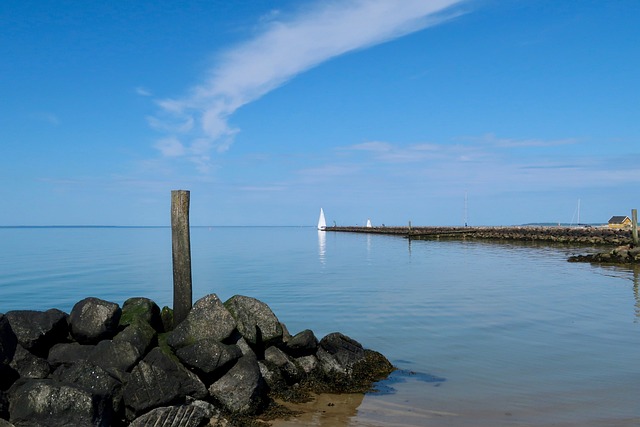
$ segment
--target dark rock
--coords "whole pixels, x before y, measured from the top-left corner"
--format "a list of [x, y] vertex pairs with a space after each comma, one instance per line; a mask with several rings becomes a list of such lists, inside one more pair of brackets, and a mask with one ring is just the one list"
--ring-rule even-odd
[[280, 369], [272, 363], [261, 359], [258, 363], [262, 378], [266, 383], [269, 388], [269, 391], [276, 394], [281, 393], [287, 388], [287, 383]]
[[13, 358], [16, 348], [18, 340], [9, 322], [9, 320], [4, 314], [0, 314], [0, 365], [8, 364]]
[[286, 343], [286, 352], [294, 357], [298, 357], [308, 355], [315, 354], [318, 346], [318, 340], [311, 330], [307, 329], [290, 338]]
[[361, 344], [354, 340], [340, 333], [336, 332], [326, 336], [320, 341], [317, 356], [323, 369], [327, 372], [334, 370], [343, 373], [349, 373], [354, 365], [358, 362], [364, 359], [365, 353]]
[[60, 382], [74, 385], [90, 391], [92, 395], [109, 402], [114, 414], [120, 413], [122, 409], [122, 383], [108, 372], [102, 368], [86, 361], [84, 361], [68, 366], [61, 366], [52, 374], [52, 378]]
[[19, 373], [7, 364], [0, 364], [0, 390], [5, 390], [9, 389], [15, 381], [19, 379]]
[[65, 340], [68, 334], [67, 314], [57, 309], [51, 309], [44, 312], [40, 311], [25, 310], [9, 311], [6, 315], [17, 338], [20, 345], [34, 354], [39, 356], [46, 357], [49, 348], [56, 343]]
[[268, 347], [265, 352], [265, 360], [272, 363], [274, 365], [282, 372], [283, 376], [289, 384], [297, 383], [302, 377], [302, 373], [299, 367], [294, 363], [293, 359], [278, 348], [274, 346]]
[[209, 387], [209, 393], [215, 399], [227, 410], [232, 413], [247, 415], [252, 415], [257, 413], [264, 404], [266, 389], [264, 381], [261, 375], [260, 369], [256, 359], [250, 356], [243, 356], [236, 363], [225, 375]]
[[309, 355], [307, 356], [302, 356], [294, 359], [295, 361], [302, 370], [308, 375], [312, 373], [318, 366], [319, 363], [317, 357], [314, 355]]
[[157, 408], [141, 416], [130, 423], [130, 427], [154, 427], [158, 426], [165, 427], [196, 427], [208, 425], [211, 419], [220, 416], [219, 412], [211, 404], [201, 401], [196, 401], [189, 405], [185, 405]]
[[125, 326], [142, 321], [150, 325], [155, 331], [160, 333], [164, 332], [164, 328], [161, 316], [161, 312], [159, 306], [153, 301], [147, 298], [139, 297], [134, 298], [130, 298], [123, 303], [122, 310], [122, 314], [120, 320], [120, 326]]
[[176, 354], [180, 361], [193, 370], [201, 378], [207, 382], [212, 382], [214, 378], [225, 371], [238, 359], [242, 356], [242, 352], [237, 346], [224, 344], [212, 339], [205, 339], [197, 342], [189, 346], [177, 350]]
[[167, 343], [174, 349], [178, 349], [193, 344], [202, 339], [213, 339], [218, 341], [222, 341], [230, 337], [236, 326], [236, 322], [229, 312], [215, 294], [211, 294], [202, 298], [195, 303], [185, 320], [175, 327], [173, 331], [168, 334], [167, 339]]
[[36, 356], [24, 348], [20, 345], [18, 345], [13, 359], [10, 365], [15, 371], [17, 371], [21, 378], [26, 378], [39, 379], [45, 378], [50, 374], [51, 370], [48, 362], [44, 359]]
[[238, 336], [235, 340], [234, 338], [235, 344], [241, 351], [243, 356], [250, 356], [256, 358], [257, 358], [257, 355], [247, 342], [244, 337], [243, 337], [239, 335]]
[[111, 339], [118, 332], [118, 326], [122, 311], [118, 304], [106, 301], [96, 298], [90, 297], [76, 303], [71, 312], [69, 319], [71, 334], [76, 341], [83, 344], [87, 344], [96, 343], [104, 339]]
[[[8, 420], [9, 416], [9, 402], [7, 394], [5, 391], [0, 390], [0, 420]], [[0, 423], [0, 427], [3, 425], [1, 424]]]
[[50, 350], [47, 360], [51, 367], [54, 369], [63, 364], [69, 365], [80, 361], [87, 360], [90, 355], [95, 349], [95, 345], [83, 345], [76, 343], [61, 343], [53, 346]]
[[108, 370], [115, 369], [122, 371], [130, 371], [133, 367], [141, 358], [141, 356], [137, 349], [130, 343], [126, 341], [121, 341], [105, 340], [98, 343], [90, 354], [87, 360], [96, 365]]
[[136, 322], [131, 323], [122, 331], [116, 335], [113, 339], [114, 342], [127, 342], [132, 344], [137, 350], [142, 357], [150, 351], [152, 347], [157, 345], [157, 334], [155, 329], [145, 322], [136, 321]]
[[10, 391], [10, 421], [17, 426], [46, 426], [50, 427], [83, 426], [110, 426], [113, 415], [109, 404], [85, 389], [72, 385], [63, 383], [50, 379], [38, 379], [34, 380], [19, 381]]
[[253, 346], [264, 344], [266, 345], [277, 342], [282, 340], [283, 332], [281, 324], [273, 312], [266, 304], [256, 299], [244, 296], [236, 295], [226, 301], [224, 305], [236, 320], [238, 330], [247, 341]]
[[6, 420], [0, 418], [0, 427], [15, 427], [14, 424], [13, 424]]
[[286, 344], [292, 337], [285, 324], [284, 323], [280, 323], [283, 332], [282, 337], [282, 342]]
[[167, 306], [164, 306], [161, 311], [161, 319], [163, 327], [164, 332], [169, 332], [173, 330], [173, 310]]
[[134, 368], [124, 389], [124, 402], [127, 408], [127, 418], [131, 419], [154, 408], [184, 401], [185, 396], [190, 396], [200, 400], [207, 395], [206, 388], [196, 375], [192, 373], [176, 360], [164, 353], [159, 348], [155, 348], [140, 362]]

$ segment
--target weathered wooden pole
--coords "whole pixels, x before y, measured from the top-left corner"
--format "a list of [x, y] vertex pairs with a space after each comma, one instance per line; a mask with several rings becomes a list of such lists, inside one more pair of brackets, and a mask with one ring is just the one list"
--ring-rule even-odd
[[637, 209], [632, 209], [632, 235], [634, 247], [638, 245], [638, 236], [637, 223], [638, 225]]
[[189, 223], [189, 212], [190, 192], [185, 190], [173, 190], [171, 193], [171, 217], [172, 239], [173, 277], [173, 325], [176, 326], [186, 318], [192, 307], [192, 284]]

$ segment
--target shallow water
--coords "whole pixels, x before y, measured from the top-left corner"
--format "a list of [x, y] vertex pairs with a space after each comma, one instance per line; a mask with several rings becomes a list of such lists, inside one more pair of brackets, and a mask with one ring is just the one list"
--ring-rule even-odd
[[[191, 230], [194, 300], [212, 292], [224, 300], [237, 293], [264, 300], [293, 334], [308, 327], [320, 337], [337, 330], [386, 355], [401, 370], [381, 385], [381, 393], [367, 395], [338, 425], [481, 426], [640, 426], [640, 307], [638, 271], [566, 262], [567, 256], [584, 250], [549, 246], [451, 241], [412, 241], [388, 236], [323, 232], [307, 227], [196, 227]], [[161, 305], [172, 305], [171, 240], [169, 228], [0, 228], [0, 310], [59, 308], [69, 313], [75, 302], [90, 295], [122, 304], [130, 296], [147, 296]]]

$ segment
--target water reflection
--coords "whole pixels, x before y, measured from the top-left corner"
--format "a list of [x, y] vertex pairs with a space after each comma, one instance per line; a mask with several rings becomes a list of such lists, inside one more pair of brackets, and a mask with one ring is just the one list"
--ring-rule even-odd
[[640, 275], [640, 268], [634, 265], [633, 272], [633, 289], [635, 302], [635, 306], [636, 324], [640, 318], [640, 297], [639, 293]]
[[325, 264], [326, 244], [326, 231], [318, 230], [318, 243], [319, 259], [322, 264]]

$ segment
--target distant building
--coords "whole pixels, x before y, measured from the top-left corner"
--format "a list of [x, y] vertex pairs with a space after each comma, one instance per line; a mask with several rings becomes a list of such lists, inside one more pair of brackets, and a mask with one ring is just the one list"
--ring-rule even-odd
[[608, 222], [608, 226], [611, 228], [629, 228], [632, 226], [632, 222], [630, 218], [627, 216], [612, 216], [610, 220]]

